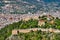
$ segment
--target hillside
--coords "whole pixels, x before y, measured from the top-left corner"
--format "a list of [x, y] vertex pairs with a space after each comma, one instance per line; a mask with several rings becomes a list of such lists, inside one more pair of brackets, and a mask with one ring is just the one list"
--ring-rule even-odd
[[[54, 40], [57, 40], [56, 38], [58, 38], [58, 40], [60, 40], [59, 36], [60, 37], [60, 19], [58, 17], [54, 18], [53, 16], [49, 15], [46, 16], [45, 14], [44, 16], [39, 16], [39, 20], [36, 20], [36, 19], [30, 19], [30, 20], [26, 21], [25, 20], [22, 20], [18, 22], [15, 22], [13, 24], [6, 25], [5, 27], [0, 30], [0, 40], [6, 40], [7, 38], [10, 38], [11, 35], [12, 35], [12, 38], [15, 34], [17, 37], [19, 36], [18, 34], [15, 33], [21, 33], [22, 31], [21, 31], [20, 32], [18, 31], [19, 29], [24, 29], [23, 31], [23, 33], [28, 31], [24, 31], [25, 29], [30, 29], [31, 30], [30, 28], [32, 28], [33, 30], [36, 30], [34, 28], [41, 28], [42, 32], [41, 33], [43, 32], [45, 32], [45, 33], [47, 32], [50, 33], [50, 34], [53, 33], [53, 34], [58, 34], [54, 37], [55, 38]], [[32, 36], [29, 33], [25, 35], [28, 36], [29, 39]], [[24, 38], [25, 36], [24, 34], [22, 34]], [[36, 35], [38, 36], [39, 35], [34, 33]], [[36, 39], [39, 38], [39, 37], [36, 37]], [[12, 30], [16, 29], [15, 31]], [[48, 31], [45, 30], [46, 28]], [[34, 36], [34, 39], [35, 39], [35, 36]], [[50, 29], [49, 31], [48, 29]], [[59, 30], [58, 32], [57, 30]], [[28, 36], [29, 34], [30, 36]], [[43, 38], [45, 38], [42, 36]], [[14, 38], [15, 39], [15, 37]], [[40, 38], [42, 38], [40, 37]], [[55, 37], [57, 37], [55, 38]], [[23, 40], [25, 40], [23, 39]], [[31, 39], [31, 40], [33, 40]], [[48, 40], [46, 39], [46, 40]], [[51, 29], [50, 28], [51, 28]], [[43, 29], [43, 30], [42, 29]], [[17, 30], [17, 31], [16, 30]], [[44, 30], [44, 31], [43, 31]], [[12, 32], [13, 31], [13, 32]], [[38, 32], [38, 31], [37, 31]], [[57, 32], [56, 32], [57, 31]], [[40, 32], [39, 32], [40, 33]], [[32, 34], [32, 33], [31, 33]], [[43, 33], [44, 34], [44, 33]], [[13, 35], [12, 34], [13, 34]], [[17, 36], [18, 35], [18, 36]], [[26, 39], [27, 40], [27, 39]], [[51, 40], [51, 39], [50, 40]]]

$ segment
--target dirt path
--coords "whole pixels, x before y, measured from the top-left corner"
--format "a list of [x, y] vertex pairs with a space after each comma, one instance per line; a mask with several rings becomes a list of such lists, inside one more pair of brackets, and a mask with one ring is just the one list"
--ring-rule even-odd
[[15, 30], [17, 29], [12, 30], [12, 33], [13, 35], [18, 33], [16, 32], [18, 31], [22, 33], [27, 33], [31, 31], [31, 30], [35, 31], [40, 30], [44, 32], [51, 32], [56, 33], [60, 33], [60, 30], [56, 29], [48, 28], [50, 29], [40, 28], [32, 28], [28, 29], [21, 29]]

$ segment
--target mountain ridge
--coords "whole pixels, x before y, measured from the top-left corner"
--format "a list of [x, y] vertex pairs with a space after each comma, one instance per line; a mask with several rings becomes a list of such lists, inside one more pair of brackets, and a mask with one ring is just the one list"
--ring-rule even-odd
[[[54, 11], [52, 12], [57, 11], [59, 11], [60, 9], [60, 0], [48, 0], [50, 1], [46, 0], [11, 0], [5, 1], [7, 0], [1, 0], [3, 1], [0, 0], [1, 1], [0, 4], [1, 8], [0, 6], [0, 12], [5, 13], [17, 13], [18, 14], [32, 12], [30, 13], [34, 13], [38, 11], [48, 12], [52, 10]], [[9, 6], [6, 6], [7, 5]], [[10, 6], [11, 6], [11, 7], [10, 8]], [[4, 8], [5, 8], [5, 9], [4, 10]]]

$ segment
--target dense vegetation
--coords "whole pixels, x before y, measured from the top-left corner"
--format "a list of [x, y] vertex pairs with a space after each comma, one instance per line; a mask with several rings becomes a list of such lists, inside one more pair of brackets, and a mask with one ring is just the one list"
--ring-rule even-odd
[[[38, 20], [33, 20], [33, 19], [26, 21], [22, 21], [22, 20], [18, 22], [12, 23], [14, 24], [10, 24], [6, 26], [4, 27], [6, 28], [2, 28], [0, 31], [0, 40], [4, 40], [11, 35], [11, 31], [14, 29], [20, 29], [33, 28], [52, 28], [59, 29], [60, 31], [60, 19], [56, 17], [56, 19], [52, 18], [54, 19], [49, 20], [48, 21], [46, 16], [41, 16], [43, 17], [39, 17], [39, 20], [46, 20], [45, 23], [45, 25], [39, 26], [38, 24]], [[54, 24], [52, 24], [48, 23], [52, 20], [54, 20]], [[60, 35], [59, 36], [60, 38]]]
[[32, 31], [28, 33], [18, 33], [18, 35], [12, 35], [12, 37], [7, 39], [8, 40], [60, 40], [59, 36], [60, 38], [60, 34], [58, 34], [47, 32], [43, 32], [40, 30], [38, 31], [33, 31], [35, 32]]
[[22, 28], [20, 29], [25, 28], [23, 29], [27, 28], [31, 28], [37, 26], [38, 22], [37, 24], [37, 20], [30, 20], [28, 21], [27, 22], [27, 23], [23, 21], [18, 21], [20, 22], [15, 23], [5, 26], [5, 28], [2, 28], [0, 31], [0, 40], [3, 40], [7, 38], [7, 37], [11, 35], [11, 31], [14, 29], [18, 29]]

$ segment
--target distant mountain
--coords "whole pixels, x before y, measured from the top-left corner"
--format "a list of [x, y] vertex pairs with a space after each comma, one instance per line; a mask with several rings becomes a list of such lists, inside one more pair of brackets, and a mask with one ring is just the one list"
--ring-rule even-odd
[[23, 13], [28, 13], [29, 12], [34, 13], [38, 11], [48, 12], [51, 11], [60, 11], [60, 0], [0, 0], [0, 12], [5, 13], [20, 13], [18, 14]]

